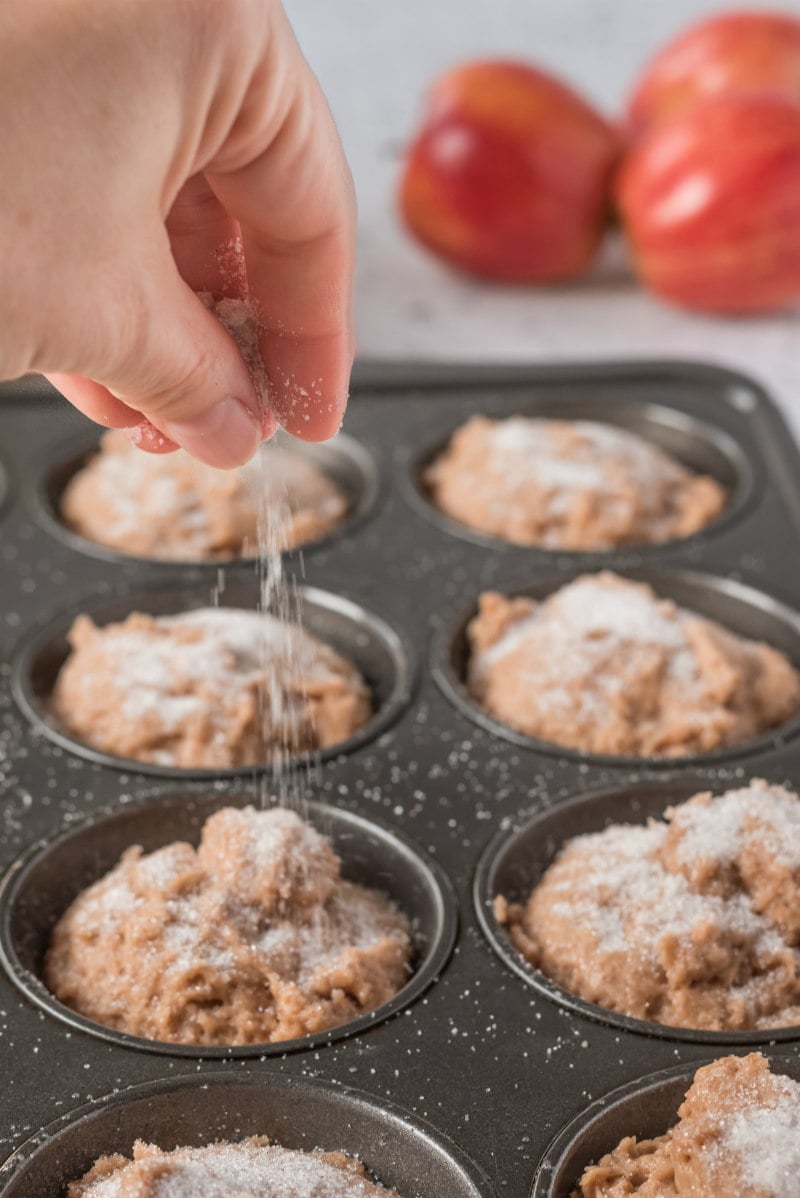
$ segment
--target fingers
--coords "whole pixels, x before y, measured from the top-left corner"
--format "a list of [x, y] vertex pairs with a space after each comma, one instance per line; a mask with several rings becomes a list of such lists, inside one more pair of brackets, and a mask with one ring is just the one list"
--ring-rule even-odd
[[172, 254], [180, 275], [195, 292], [209, 292], [216, 299], [227, 297], [244, 298], [248, 291], [238, 224], [231, 218], [211, 189], [204, 175], [198, 174], [188, 180], [174, 202], [166, 221]]
[[49, 372], [45, 375], [53, 386], [71, 402], [78, 410], [97, 423], [109, 428], [127, 428], [137, 425], [142, 419], [141, 414], [133, 410], [109, 392], [103, 385], [78, 375]]
[[205, 463], [224, 468], [240, 465], [253, 455], [262, 437], [273, 434], [276, 421], [264, 406], [240, 352], [228, 332], [196, 296], [195, 289], [229, 301], [247, 292], [236, 223], [230, 218], [201, 175], [190, 180], [173, 206], [167, 222], [171, 253], [163, 252], [157, 279], [150, 282], [151, 296], [142, 296], [138, 308], [144, 314], [134, 348], [123, 365], [114, 367], [104, 386], [80, 375], [52, 374], [49, 378], [80, 411], [104, 426], [131, 429], [135, 443], [149, 452], [168, 452], [180, 446]]
[[264, 325], [261, 346], [270, 387], [270, 401], [283, 427], [305, 440], [322, 440], [339, 429], [345, 408], [353, 357], [352, 294], [355, 251], [355, 203], [351, 178], [329, 110], [283, 16], [277, 14], [272, 53], [278, 60], [284, 88], [289, 88], [281, 118], [258, 153], [232, 165], [224, 158], [207, 172], [212, 187], [224, 207], [240, 225], [250, 293]]
[[179, 448], [177, 444], [167, 438], [137, 411], [130, 408], [100, 384], [81, 376], [58, 373], [49, 373], [45, 376], [76, 408], [93, 421], [107, 428], [125, 429], [133, 443], [146, 452], [157, 454], [173, 452]]
[[228, 469], [245, 463], [255, 452], [262, 438], [260, 403], [250, 374], [233, 339], [180, 276], [166, 247], [160, 265], [146, 275], [146, 286], [153, 291], [141, 299], [142, 322], [129, 353], [123, 363], [115, 365], [106, 382], [112, 395], [147, 418], [163, 436], [207, 464]]
[[[338, 430], [344, 411], [353, 356], [352, 293], [355, 249], [355, 204], [350, 176], [327, 105], [298, 48], [282, 10], [269, 6], [269, 35], [254, 49], [250, 65], [229, 77], [242, 84], [231, 102], [214, 92], [207, 127], [225, 130], [208, 154], [198, 151], [192, 175], [171, 204], [164, 231], [163, 213], [155, 226], [151, 210], [137, 231], [129, 221], [127, 263], [117, 264], [110, 307], [87, 333], [85, 346], [69, 360], [54, 354], [45, 365], [73, 371], [52, 378], [81, 411], [108, 427], [137, 428], [136, 436], [153, 451], [178, 445], [209, 465], [226, 468], [243, 464], [274, 429], [275, 415], [291, 433], [308, 440], [322, 440]], [[259, 346], [266, 370], [269, 411], [232, 336], [194, 292], [210, 292], [215, 302], [232, 303], [249, 294], [262, 321]], [[258, 4], [258, 29], [266, 29], [263, 6]], [[247, 278], [241, 271], [243, 249]]]

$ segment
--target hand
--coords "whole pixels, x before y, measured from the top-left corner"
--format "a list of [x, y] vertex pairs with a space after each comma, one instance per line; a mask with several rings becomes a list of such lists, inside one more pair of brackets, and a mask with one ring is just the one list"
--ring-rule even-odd
[[[351, 313], [355, 210], [351, 179], [327, 105], [301, 53], [278, 0], [4, 0], [0, 8], [0, 192], [0, 270], [0, 378], [41, 370], [84, 413], [105, 426], [132, 428], [141, 446], [160, 452], [181, 446], [208, 464], [229, 468], [245, 461], [278, 423], [304, 440], [323, 440], [338, 430], [345, 406], [353, 349]], [[250, 297], [260, 317], [259, 344], [268, 383], [266, 408], [234, 341], [196, 293], [209, 291], [214, 299]]]

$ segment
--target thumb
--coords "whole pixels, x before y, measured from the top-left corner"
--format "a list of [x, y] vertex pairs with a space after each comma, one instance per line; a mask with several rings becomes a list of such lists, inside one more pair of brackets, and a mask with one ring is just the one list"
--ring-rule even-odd
[[200, 460], [215, 467], [228, 468], [243, 464], [254, 454], [263, 437], [273, 430], [263, 397], [232, 336], [179, 275], [171, 259], [167, 268], [152, 285], [149, 301], [145, 303], [139, 331], [123, 363], [112, 370], [109, 377], [98, 379], [115, 397], [147, 418], [163, 435]]

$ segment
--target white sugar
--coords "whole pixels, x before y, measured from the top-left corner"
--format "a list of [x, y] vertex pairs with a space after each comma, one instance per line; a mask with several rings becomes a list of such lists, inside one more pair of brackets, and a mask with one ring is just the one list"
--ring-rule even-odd
[[[208, 826], [214, 849], [210, 858], [202, 853], [208, 843], [205, 834], [200, 855], [187, 845], [173, 844], [146, 856], [125, 860], [82, 898], [76, 909], [81, 925], [101, 926], [107, 931], [124, 924], [141, 901], [137, 893], [162, 906], [161, 942], [169, 958], [168, 973], [183, 973], [203, 964], [224, 972], [236, 968], [236, 959], [223, 941], [218, 922], [208, 916], [215, 903], [221, 904], [227, 919], [237, 924], [259, 957], [266, 975], [270, 968], [307, 985], [317, 973], [337, 963], [349, 950], [369, 950], [385, 938], [406, 939], [406, 924], [393, 905], [375, 893], [338, 878], [338, 862], [325, 838], [293, 813], [281, 808], [260, 811], [250, 808], [221, 811]], [[290, 909], [265, 907], [257, 883], [268, 889], [281, 883]], [[241, 852], [231, 876], [219, 867], [230, 836], [240, 839]], [[186, 870], [196, 872], [192, 887], [174, 885]]]
[[[581, 854], [585, 870], [579, 891], [570, 877], [560, 882], [553, 893], [563, 892], [556, 906], [561, 915], [593, 927], [603, 952], [625, 952], [629, 946], [657, 958], [660, 943], [668, 936], [685, 941], [696, 930], [709, 925], [750, 940], [760, 964], [766, 969], [785, 952], [785, 941], [771, 921], [753, 910], [748, 894], [738, 892], [726, 897], [693, 891], [684, 873], [667, 871], [658, 854], [664, 847], [668, 831], [667, 824], [652, 822], [646, 826], [614, 825], [599, 833], [578, 837], [569, 842], [567, 852]], [[705, 820], [701, 840], [711, 833], [714, 812], [721, 803], [723, 825], [725, 821], [724, 797], [707, 807], [689, 808], [691, 818], [699, 810]], [[780, 808], [788, 794], [777, 789], [777, 796], [766, 790], [760, 799], [762, 809], [771, 803]], [[752, 792], [733, 792], [731, 810], [738, 810], [744, 794], [750, 794], [750, 807], [754, 806]], [[676, 819], [681, 825], [686, 805], [677, 809]], [[800, 809], [800, 800], [793, 798], [794, 810]]]
[[521, 617], [511, 622], [498, 640], [486, 649], [475, 655], [474, 664], [479, 670], [485, 671], [507, 656], [516, 652], [525, 644], [531, 635], [539, 628], [542, 618], [539, 609], [529, 615]]
[[603, 485], [604, 473], [601, 467], [588, 460], [577, 460], [560, 449], [558, 439], [553, 435], [554, 427], [547, 422], [520, 418], [511, 418], [495, 424], [491, 431], [491, 448], [504, 456], [504, 464], [512, 478], [520, 474], [533, 479], [543, 487], [599, 487]]
[[97, 1181], [87, 1189], [87, 1198], [120, 1198], [139, 1175], [153, 1198], [293, 1198], [363, 1198], [388, 1192], [349, 1169], [338, 1168], [320, 1157], [275, 1146], [244, 1144], [219, 1144], [197, 1149], [180, 1149], [168, 1156], [158, 1156], [156, 1167], [151, 1170], [147, 1160], [124, 1167], [108, 1178]]
[[800, 800], [784, 788], [756, 780], [746, 788], [729, 792], [707, 804], [685, 804], [675, 810], [672, 822], [683, 831], [678, 848], [678, 861], [689, 866], [701, 860], [715, 861], [724, 864], [735, 863], [741, 853], [747, 836], [761, 838], [767, 849], [777, 861], [791, 868], [800, 869]]
[[547, 631], [549, 646], [563, 654], [563, 670], [572, 676], [584, 672], [590, 664], [591, 657], [622, 645], [654, 646], [673, 651], [672, 670], [682, 672], [690, 678], [694, 672], [686, 639], [685, 624], [691, 615], [663, 603], [648, 588], [627, 582], [609, 574], [579, 578], [533, 608], [531, 613], [513, 620], [498, 639], [486, 649], [476, 654], [473, 660], [478, 671], [484, 671], [508, 655], [519, 652], [530, 638]]
[[637, 641], [675, 648], [682, 646], [684, 641], [680, 618], [677, 611], [666, 608], [648, 589], [624, 583], [607, 583], [608, 575], [597, 577], [585, 577], [558, 592], [559, 618], [576, 638], [605, 636], [627, 641]]
[[[339, 659], [325, 646], [296, 625], [289, 624], [272, 615], [228, 608], [207, 608], [155, 619], [155, 629], [120, 626], [102, 631], [118, 677], [125, 682], [121, 708], [127, 720], [138, 721], [154, 714], [166, 735], [179, 731], [193, 715], [207, 710], [209, 689], [231, 696], [261, 682], [266, 676], [272, 692], [281, 689], [280, 702], [284, 713], [300, 719], [305, 709], [302, 696], [282, 692], [301, 680], [323, 682], [334, 677]], [[172, 630], [195, 629], [203, 635], [190, 639], [165, 635]]]
[[787, 1078], [781, 1078], [783, 1092], [772, 1106], [752, 1106], [728, 1117], [725, 1122], [722, 1142], [726, 1151], [737, 1157], [742, 1179], [753, 1191], [768, 1198], [800, 1198], [800, 1085]]
[[242, 299], [226, 298], [215, 301], [210, 292], [200, 292], [198, 297], [216, 316], [234, 340], [250, 373], [259, 403], [262, 408], [266, 407], [268, 394], [268, 380], [260, 349], [261, 324], [254, 306], [248, 301]]
[[493, 424], [490, 435], [489, 448], [501, 456], [502, 469], [513, 486], [529, 480], [546, 490], [613, 490], [613, 468], [621, 468], [643, 482], [679, 479], [683, 474], [683, 469], [654, 445], [620, 428], [589, 421], [564, 422], [513, 417]]

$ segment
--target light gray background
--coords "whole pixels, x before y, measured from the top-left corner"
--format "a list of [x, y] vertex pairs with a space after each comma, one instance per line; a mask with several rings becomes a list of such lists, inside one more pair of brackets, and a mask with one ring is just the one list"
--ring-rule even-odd
[[[631, 280], [619, 249], [612, 247], [590, 279], [570, 288], [541, 290], [488, 286], [457, 277], [412, 243], [399, 224], [393, 204], [401, 152], [416, 122], [425, 87], [440, 70], [464, 58], [497, 54], [528, 58], [560, 74], [611, 113], [619, 107], [646, 57], [686, 24], [722, 6], [702, 0], [284, 0], [299, 39], [330, 100], [355, 177], [360, 209], [360, 255], [357, 290], [358, 349], [363, 356], [519, 360], [644, 356], [696, 357], [738, 367], [760, 378], [789, 407], [800, 433], [800, 309], [757, 320], [725, 321], [686, 315], [647, 296]], [[781, 1], [748, 0], [739, 7], [778, 7]], [[800, 15], [800, 0], [781, 6]]]

